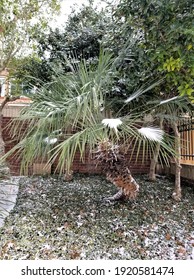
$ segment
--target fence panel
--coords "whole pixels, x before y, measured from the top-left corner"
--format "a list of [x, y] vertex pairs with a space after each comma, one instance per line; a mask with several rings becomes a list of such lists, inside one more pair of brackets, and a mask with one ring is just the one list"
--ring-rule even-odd
[[179, 126], [179, 130], [181, 137], [181, 163], [192, 164], [194, 164], [194, 119], [192, 118], [186, 118], [180, 122]]

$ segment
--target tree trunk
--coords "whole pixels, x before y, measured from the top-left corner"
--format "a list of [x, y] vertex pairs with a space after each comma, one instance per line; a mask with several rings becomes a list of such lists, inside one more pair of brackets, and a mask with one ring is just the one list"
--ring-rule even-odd
[[175, 201], [180, 201], [182, 196], [181, 191], [181, 145], [180, 134], [178, 128], [178, 124], [175, 122], [174, 121], [173, 128], [175, 136], [175, 150], [176, 154], [175, 161], [175, 186], [174, 191], [172, 195], [173, 199], [177, 200]]
[[[2, 134], [2, 120], [3, 116], [2, 111], [3, 109], [1, 105], [0, 107], [0, 160], [5, 154], [5, 145]], [[10, 176], [10, 170], [9, 168], [4, 161], [2, 162], [0, 162], [0, 179], [3, 178], [9, 178]]]
[[[5, 144], [3, 138], [2, 131], [3, 129], [2, 124], [3, 114], [3, 110], [6, 104], [11, 101], [14, 101], [20, 98], [20, 96], [12, 96], [14, 97], [9, 96], [9, 91], [8, 93], [9, 87], [7, 86], [5, 98], [4, 99], [0, 105], [0, 161], [3, 155], [4, 157], [5, 153]], [[0, 178], [9, 178], [10, 176], [10, 169], [7, 165], [5, 161], [0, 162]]]
[[157, 143], [156, 146], [154, 154], [152, 159], [151, 160], [149, 175], [149, 180], [151, 181], [155, 181], [156, 179], [156, 166], [158, 162], [158, 158], [160, 149], [160, 143]]
[[[158, 162], [158, 158], [160, 150], [160, 145], [159, 141], [156, 145], [155, 150], [153, 155], [153, 159], [152, 157], [151, 161], [149, 175], [149, 180], [151, 181], [155, 181], [156, 179], [156, 167]], [[160, 129], [163, 129], [163, 119], [160, 119], [160, 123], [159, 125]]]

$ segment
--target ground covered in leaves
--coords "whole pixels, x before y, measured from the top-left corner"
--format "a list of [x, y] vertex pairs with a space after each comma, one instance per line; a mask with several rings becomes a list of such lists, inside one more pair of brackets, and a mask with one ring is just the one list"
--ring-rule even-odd
[[72, 182], [66, 182], [59, 178], [53, 177], [44, 178], [40, 177], [21, 178], [17, 202], [15, 207], [6, 219], [5, 224], [0, 230], [0, 259], [89, 259], [93, 260], [102, 259], [175, 259], [194, 259], [194, 187], [183, 183], [183, 200], [178, 203], [171, 199], [173, 188], [173, 181], [166, 179], [159, 179], [154, 183], [150, 183], [145, 176], [137, 176], [137, 180], [141, 187], [140, 193], [135, 203], [129, 201], [110, 203], [105, 202], [103, 198], [115, 193], [115, 187], [100, 176], [86, 176], [76, 175]]

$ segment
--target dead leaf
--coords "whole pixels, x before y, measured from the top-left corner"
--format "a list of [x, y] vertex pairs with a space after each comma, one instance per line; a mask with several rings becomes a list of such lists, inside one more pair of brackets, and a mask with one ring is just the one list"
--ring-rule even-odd
[[183, 242], [179, 240], [176, 240], [177, 245], [182, 246], [184, 246]]
[[171, 236], [168, 232], [165, 237], [167, 239], [165, 240], [170, 240], [171, 238]]
[[182, 246], [180, 246], [177, 251], [180, 255], [181, 254], [185, 255], [186, 253], [186, 249]]
[[70, 224], [67, 222], [65, 222], [64, 225], [64, 229], [69, 229], [70, 228]]
[[79, 252], [76, 250], [72, 250], [70, 253], [70, 258], [73, 259], [78, 259], [80, 256], [80, 252]]

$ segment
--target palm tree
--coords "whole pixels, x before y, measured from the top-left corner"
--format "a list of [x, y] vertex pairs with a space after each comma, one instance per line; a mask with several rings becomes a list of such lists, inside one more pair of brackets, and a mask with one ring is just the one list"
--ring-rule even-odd
[[[180, 135], [178, 127], [180, 121], [184, 118], [186, 114], [192, 117], [193, 113], [193, 105], [186, 96], [176, 96], [171, 94], [168, 99], [164, 100], [163, 96], [160, 96], [160, 100], [154, 101], [156, 102], [151, 102], [152, 105], [158, 103], [159, 106], [156, 106], [151, 112], [153, 119], [153, 121], [159, 123], [159, 126], [162, 130], [164, 126], [171, 128], [174, 133], [174, 137], [173, 141], [175, 149], [175, 155], [174, 159], [175, 165], [175, 186], [172, 197], [179, 202], [181, 199], [181, 182], [180, 178], [181, 168], [181, 142]], [[160, 143], [157, 143], [156, 148], [153, 154], [151, 161], [149, 177], [150, 180], [153, 181], [156, 179], [155, 173], [156, 167], [160, 153]]]
[[[157, 84], [156, 83], [149, 87], [140, 89], [127, 99], [123, 104], [129, 108], [129, 112], [123, 116], [111, 111], [111, 104], [108, 99], [107, 96], [111, 88], [112, 82], [116, 74], [115, 61], [109, 53], [101, 51], [97, 66], [88, 66], [84, 60], [79, 64], [69, 65], [70, 71], [64, 75], [59, 77], [49, 85], [42, 87], [34, 97], [33, 102], [30, 107], [23, 110], [19, 118], [14, 124], [13, 137], [19, 136], [20, 141], [6, 156], [17, 151], [18, 155], [22, 156], [22, 170], [27, 171], [29, 166], [36, 158], [46, 159], [48, 163], [53, 163], [57, 158], [58, 164], [57, 168], [62, 174], [65, 169], [66, 175], [71, 174], [72, 163], [76, 153], [79, 151], [81, 160], [84, 161], [84, 156], [86, 151], [91, 155], [95, 153], [95, 159], [97, 163], [101, 161], [106, 165], [106, 174], [108, 179], [122, 189], [120, 195], [129, 198], [135, 198], [138, 191], [138, 187], [128, 168], [127, 164], [123, 162], [123, 155], [130, 150], [131, 158], [135, 155], [137, 159], [140, 154], [141, 149], [143, 149], [143, 158], [149, 157], [159, 141], [166, 161], [168, 156], [174, 150], [167, 143], [163, 130], [157, 127], [145, 127], [143, 121], [144, 116], [146, 112], [142, 111], [131, 110], [129, 105], [131, 101]], [[23, 134], [21, 121], [28, 122], [28, 130]], [[124, 178], [129, 183], [123, 184], [119, 180]], [[125, 184], [131, 185], [128, 189]], [[120, 170], [125, 170], [124, 175]], [[111, 161], [111, 157], [115, 158]]]

